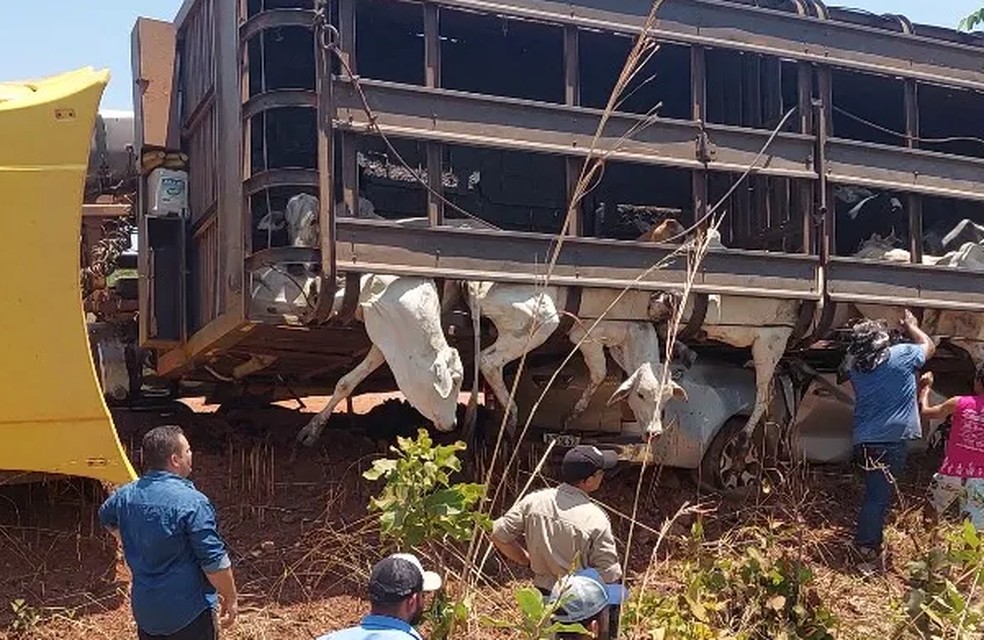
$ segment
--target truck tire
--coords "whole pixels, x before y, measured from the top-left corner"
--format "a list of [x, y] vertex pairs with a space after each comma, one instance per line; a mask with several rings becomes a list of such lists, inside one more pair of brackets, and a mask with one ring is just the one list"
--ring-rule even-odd
[[740, 435], [748, 417], [739, 415], [729, 418], [714, 437], [706, 451], [696, 472], [698, 484], [705, 489], [734, 497], [744, 497], [758, 487], [763, 469], [762, 456], [757, 429], [750, 442]]

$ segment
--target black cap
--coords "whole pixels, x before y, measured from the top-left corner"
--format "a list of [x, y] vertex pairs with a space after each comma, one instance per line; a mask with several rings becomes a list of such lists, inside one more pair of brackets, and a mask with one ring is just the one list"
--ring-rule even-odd
[[376, 603], [396, 603], [404, 600], [415, 593], [426, 591], [435, 591], [441, 587], [441, 577], [431, 571], [425, 571], [416, 557], [409, 554], [395, 554], [381, 560], [374, 565], [370, 575], [369, 586], [370, 601]]
[[580, 445], [571, 449], [565, 454], [562, 464], [562, 474], [564, 482], [575, 483], [582, 481], [600, 471], [606, 471], [614, 468], [618, 461], [617, 453], [611, 449], [603, 451], [594, 446]]

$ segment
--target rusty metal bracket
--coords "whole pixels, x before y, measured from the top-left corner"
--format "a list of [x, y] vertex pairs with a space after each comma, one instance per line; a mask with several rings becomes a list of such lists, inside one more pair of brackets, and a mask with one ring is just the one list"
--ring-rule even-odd
[[349, 325], [355, 318], [355, 314], [357, 309], [360, 290], [361, 273], [350, 271], [345, 273], [345, 285], [342, 303], [337, 318], [338, 322], [343, 325]]
[[706, 165], [716, 159], [717, 155], [717, 146], [711, 140], [701, 121], [699, 124], [700, 128], [695, 144], [696, 148], [696, 159], [703, 164]]
[[695, 338], [700, 332], [706, 318], [709, 302], [709, 295], [706, 293], [696, 293], [694, 296], [694, 303], [692, 312], [684, 327], [678, 334], [678, 339], [683, 340], [690, 340]]
[[557, 331], [566, 335], [571, 329], [579, 317], [582, 295], [582, 287], [578, 286], [571, 286], [567, 288], [567, 297], [564, 309], [561, 316]]
[[807, 338], [818, 307], [816, 300], [806, 300], [801, 303], [799, 308], [797, 321], [789, 341], [790, 346], [800, 346]]

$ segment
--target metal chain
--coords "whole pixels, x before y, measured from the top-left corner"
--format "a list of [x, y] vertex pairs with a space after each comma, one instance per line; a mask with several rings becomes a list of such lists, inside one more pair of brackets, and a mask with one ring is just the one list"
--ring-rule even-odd
[[81, 276], [84, 297], [91, 294], [95, 279], [103, 279], [115, 270], [120, 256], [130, 247], [132, 233], [135, 228], [134, 224], [128, 219], [111, 220], [104, 223], [101, 228], [103, 236], [89, 250], [89, 265], [82, 269]]

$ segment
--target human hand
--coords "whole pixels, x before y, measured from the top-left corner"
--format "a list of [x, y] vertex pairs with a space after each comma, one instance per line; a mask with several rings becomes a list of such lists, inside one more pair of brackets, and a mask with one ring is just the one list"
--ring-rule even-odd
[[919, 327], [919, 322], [909, 309], [905, 309], [903, 317], [901, 324], [907, 329], [911, 330]]
[[934, 374], [931, 372], [926, 372], [920, 376], [919, 381], [919, 388], [924, 389], [931, 388], [934, 383]]
[[220, 596], [220, 623], [222, 628], [227, 628], [232, 626], [235, 622], [238, 615], [238, 603], [236, 599], [227, 600]]

